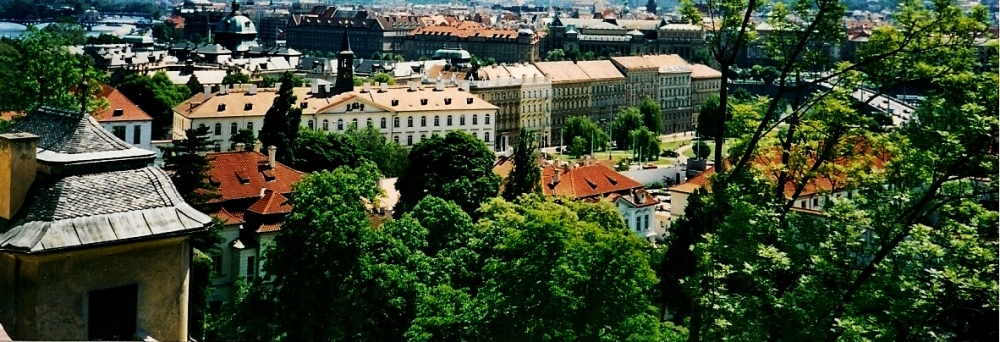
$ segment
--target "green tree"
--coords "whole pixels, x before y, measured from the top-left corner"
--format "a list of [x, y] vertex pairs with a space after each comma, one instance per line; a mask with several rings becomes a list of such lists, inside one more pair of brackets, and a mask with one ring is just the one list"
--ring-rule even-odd
[[427, 255], [436, 256], [441, 250], [454, 250], [466, 246], [475, 233], [472, 218], [453, 202], [444, 200], [433, 196], [426, 196], [413, 209], [410, 215], [419, 222], [420, 226], [427, 230], [427, 247], [422, 249]]
[[702, 141], [698, 141], [693, 144], [692, 149], [694, 153], [696, 159], [705, 159], [711, 155], [712, 153], [711, 147], [706, 143]]
[[537, 155], [538, 145], [532, 132], [522, 128], [520, 132], [520, 137], [517, 144], [514, 148], [512, 160], [514, 166], [510, 173], [503, 183], [503, 197], [509, 201], [513, 201], [522, 194], [540, 192], [541, 170], [537, 164], [538, 154]]
[[567, 119], [564, 125], [562, 133], [562, 138], [566, 141], [572, 142], [575, 137], [580, 137], [585, 140], [587, 154], [591, 154], [595, 151], [605, 150], [607, 148], [609, 139], [606, 133], [595, 123], [585, 116], [574, 116]]
[[243, 73], [237, 72], [233, 72], [235, 73], [230, 73], [225, 76], [222, 81], [222, 84], [226, 85], [245, 84], [250, 84], [250, 79], [249, 75]]
[[560, 61], [564, 60], [566, 56], [565, 52], [561, 49], [555, 49], [548, 52], [545, 59], [547, 61]]
[[153, 118], [153, 124], [154, 140], [168, 136], [173, 122], [173, 107], [192, 96], [190, 90], [184, 85], [174, 85], [165, 72], [159, 71], [151, 77], [139, 74], [132, 74], [126, 77], [116, 88]]
[[638, 109], [642, 116], [644, 126], [651, 132], [658, 136], [663, 130], [663, 120], [661, 106], [655, 101], [647, 96], [640, 104]]
[[638, 147], [633, 144], [633, 138], [629, 133], [644, 126], [643, 115], [634, 107], [628, 107], [619, 112], [612, 123], [612, 131], [618, 149], [632, 149]]
[[382, 174], [388, 177], [399, 177], [406, 169], [408, 165], [408, 150], [404, 148], [399, 144], [393, 141], [389, 141], [381, 131], [373, 125], [362, 128], [349, 127], [345, 135], [351, 139], [358, 148], [357, 150], [358, 156], [366, 159], [375, 162]]
[[257, 138], [253, 130], [244, 128], [237, 131], [237, 133], [231, 135], [229, 140], [234, 144], [243, 143], [246, 151], [250, 151], [254, 149], [257, 139]]
[[67, 38], [52, 30], [40, 30], [34, 26], [29, 26], [17, 39], [0, 38], [0, 61], [4, 66], [0, 71], [0, 85], [4, 90], [0, 95], [0, 111], [28, 112], [39, 104], [39, 92], [42, 87], [39, 76], [44, 77], [44, 83], [45, 105], [66, 109], [79, 110], [80, 100], [74, 90], [86, 79], [89, 86], [89, 102], [92, 113], [102, 101], [97, 101], [97, 95], [101, 93], [101, 83], [106, 82], [108, 77], [104, 72], [92, 67], [94, 61], [89, 57], [72, 53], [64, 47], [71, 43]]
[[264, 121], [258, 137], [262, 144], [262, 148], [265, 152], [271, 146], [275, 146], [277, 150], [277, 160], [288, 165], [295, 165], [295, 145], [300, 126], [302, 109], [295, 104], [297, 99], [293, 92], [297, 78], [291, 72], [284, 72], [281, 77], [282, 84], [272, 105], [265, 114]]
[[122, 44], [123, 42], [122, 38], [115, 35], [105, 33], [101, 33], [98, 37], [86, 37], [86, 45], [109, 44]]
[[640, 161], [658, 160], [660, 152], [659, 136], [642, 126], [638, 129], [629, 132], [630, 139], [635, 143], [636, 153]]
[[375, 82], [380, 83], [385, 83], [389, 85], [395, 85], [396, 81], [394, 77], [393, 76], [383, 72], [378, 72], [374, 74], [372, 78]]
[[271, 88], [275, 86], [279, 81], [279, 78], [275, 76], [271, 75], [263, 75], [261, 79], [260, 86], [264, 88]]
[[362, 159], [360, 148], [354, 139], [346, 135], [302, 129], [297, 136], [295, 155], [296, 159], [291, 165], [298, 170], [305, 172], [313, 172], [325, 170], [334, 170], [342, 166], [359, 167]]
[[196, 75], [197, 74], [192, 74], [187, 83], [186, 81], [186, 87], [189, 89], [189, 93], [193, 95], [198, 94], [204, 92], [204, 86], [200, 82]]
[[490, 57], [489, 56], [486, 60], [486, 65], [496, 65], [497, 63], [495, 59], [496, 58]]
[[380, 229], [372, 229], [362, 198], [373, 202], [380, 193], [376, 180], [381, 177], [374, 164], [366, 163], [356, 169], [342, 167], [332, 172], [324, 171], [307, 176], [295, 186], [296, 194], [291, 201], [294, 210], [286, 217], [281, 234], [276, 237], [274, 247], [266, 253], [265, 271], [273, 280], [272, 298], [275, 307], [273, 324], [281, 337], [293, 340], [400, 340], [415, 315], [414, 303], [429, 266], [428, 259], [419, 249], [425, 247], [427, 232], [413, 219], [408, 217], [383, 223]]
[[691, 58], [692, 63], [708, 65], [712, 64], [712, 57], [707, 49], [696, 49], [693, 54]]
[[170, 172], [172, 181], [183, 199], [189, 203], [198, 204], [205, 203], [209, 200], [216, 197], [215, 188], [208, 181], [208, 172], [211, 167], [207, 158], [204, 154], [213, 150], [213, 144], [209, 137], [210, 132], [208, 126], [200, 126], [185, 131], [186, 139], [173, 141], [171, 145], [160, 147], [164, 155], [164, 164], [163, 169]]
[[405, 60], [405, 59], [402, 55], [398, 54], [394, 56], [393, 60], [397, 62], [404, 62]]
[[[426, 288], [417, 305], [417, 315], [406, 336], [415, 341], [444, 340], [486, 340], [529, 341], [549, 339], [572, 340], [630, 340], [653, 341], [664, 340], [665, 327], [659, 323], [645, 294], [657, 283], [643, 250], [646, 244], [627, 231], [622, 220], [610, 203], [592, 204], [573, 203], [537, 196], [526, 196], [517, 205], [496, 198], [482, 207], [483, 217], [477, 225], [482, 235], [471, 246], [477, 252], [469, 256], [482, 260], [481, 276], [484, 281], [480, 287], [473, 289], [459, 289], [446, 285]], [[605, 272], [609, 265], [614, 265], [615, 272]]]
[[[715, 134], [718, 132], [717, 126], [720, 121], [719, 117], [724, 114], [720, 106], [719, 97], [714, 94], [707, 98], [700, 108], [697, 120], [697, 126], [696, 128], [698, 136], [710, 139], [714, 139]], [[727, 122], [732, 121], [732, 111], [726, 111], [727, 118], [725, 119]]]
[[570, 150], [573, 157], [577, 159], [581, 158], [586, 153], [587, 149], [587, 143], [585, 139], [579, 136], [575, 136], [572, 140]]
[[409, 166], [396, 183], [401, 196], [395, 210], [397, 215], [408, 212], [425, 196], [434, 196], [457, 203], [466, 213], [473, 214], [481, 203], [498, 194], [501, 178], [491, 170], [496, 155], [480, 140], [462, 131], [451, 131], [443, 137], [436, 134], [414, 145], [408, 154]]
[[64, 23], [56, 22], [45, 26], [42, 30], [43, 31], [52, 33], [62, 38], [64, 45], [84, 45], [87, 41], [86, 32], [83, 27], [75, 23]]

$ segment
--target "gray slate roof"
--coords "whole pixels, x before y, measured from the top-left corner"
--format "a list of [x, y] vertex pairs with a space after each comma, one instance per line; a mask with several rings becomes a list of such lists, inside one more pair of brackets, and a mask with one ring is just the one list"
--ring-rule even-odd
[[137, 148], [119, 139], [105, 129], [90, 115], [47, 107], [41, 107], [34, 110], [17, 123], [8, 129], [7, 133], [19, 133], [26, 132], [40, 136], [37, 145], [39, 151], [37, 157], [38, 161], [56, 164], [91, 163], [99, 161], [149, 159], [155, 158], [154, 152]]
[[0, 235], [0, 250], [16, 250], [28, 252], [37, 252], [130, 240], [182, 234], [197, 231], [211, 221], [210, 217], [194, 209], [181, 199], [169, 178], [160, 168], [150, 166], [138, 169], [70, 176], [37, 185], [29, 196], [30, 201], [21, 211], [24, 215], [15, 221], [11, 228]]

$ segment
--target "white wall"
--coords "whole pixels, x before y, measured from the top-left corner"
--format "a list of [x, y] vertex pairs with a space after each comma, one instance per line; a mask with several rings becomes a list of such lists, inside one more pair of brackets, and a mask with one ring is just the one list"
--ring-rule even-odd
[[[113, 127], [119, 126], [125, 128], [125, 137], [124, 141], [136, 147], [148, 150], [153, 150], [151, 143], [151, 121], [118, 121], [114, 122], [100, 122], [101, 126], [108, 131], [114, 133]], [[135, 143], [135, 127], [138, 126], [140, 130], [139, 143]]]
[[656, 169], [649, 169], [633, 170], [618, 172], [642, 184], [647, 185], [657, 182], [663, 183], [663, 176], [668, 176], [675, 179], [679, 173], [680, 183], [682, 183], [686, 181], [684, 166], [676, 165], [666, 167], [660, 167]]

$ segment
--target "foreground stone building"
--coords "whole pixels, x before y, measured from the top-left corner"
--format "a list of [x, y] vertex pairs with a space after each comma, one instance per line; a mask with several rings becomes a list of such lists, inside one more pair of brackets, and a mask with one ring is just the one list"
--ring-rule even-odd
[[66, 111], [43, 107], [33, 111], [0, 136], [0, 309], [0, 322], [14, 340], [140, 340], [148, 338], [165, 341], [188, 340], [188, 306], [191, 256], [190, 235], [201, 231], [212, 219], [185, 203], [164, 171], [152, 165], [156, 154], [124, 142], [102, 128], [92, 116], [76, 111]]

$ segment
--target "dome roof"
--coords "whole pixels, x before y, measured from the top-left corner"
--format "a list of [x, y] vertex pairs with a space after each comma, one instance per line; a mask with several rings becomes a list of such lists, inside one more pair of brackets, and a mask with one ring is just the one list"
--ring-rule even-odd
[[640, 31], [635, 29], [628, 32], [628, 35], [635, 36], [644, 36], [644, 34]]
[[531, 29], [525, 28], [523, 28], [517, 31], [519, 36], [524, 35], [529, 36], [534, 35], [534, 33]]
[[232, 15], [225, 18], [216, 25], [214, 33], [226, 33], [239, 34], [256, 35], [257, 33], [254, 23], [247, 17], [238, 14], [236, 15]]
[[471, 59], [471, 55], [468, 51], [459, 49], [449, 49], [440, 49], [435, 52], [432, 59], [452, 59], [467, 60]]

